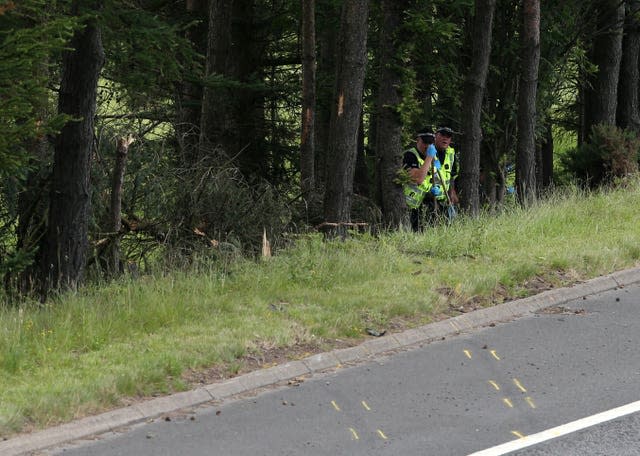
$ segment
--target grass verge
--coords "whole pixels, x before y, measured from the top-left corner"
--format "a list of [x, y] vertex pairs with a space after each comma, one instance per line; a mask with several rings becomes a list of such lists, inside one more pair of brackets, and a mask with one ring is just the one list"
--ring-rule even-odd
[[623, 189], [586, 195], [572, 190], [528, 210], [515, 209], [439, 227], [419, 235], [402, 231], [379, 236], [361, 235], [344, 242], [324, 242], [318, 234], [301, 237], [294, 246], [260, 262], [240, 260], [222, 270], [212, 264], [208, 269], [127, 280], [65, 296], [44, 305], [0, 306], [0, 437], [57, 424], [148, 397], [188, 389], [199, 381], [211, 382], [269, 363], [276, 359], [290, 359], [339, 345], [352, 345], [366, 337], [365, 328], [399, 330], [501, 302], [640, 264], [640, 186], [636, 181]]

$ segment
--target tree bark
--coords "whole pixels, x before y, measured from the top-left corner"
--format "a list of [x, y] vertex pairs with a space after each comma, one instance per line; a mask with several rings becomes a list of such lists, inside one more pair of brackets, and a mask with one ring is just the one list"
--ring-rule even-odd
[[618, 85], [622, 52], [622, 37], [624, 18], [624, 2], [620, 0], [597, 0], [598, 9], [597, 34], [594, 40], [590, 58], [592, 62], [598, 69], [595, 75], [591, 78], [585, 92], [585, 116], [583, 137], [588, 138], [592, 127], [598, 124], [615, 125], [617, 105], [617, 89]]
[[[215, 76], [230, 77], [229, 62], [231, 54], [232, 13], [235, 0], [210, 0], [209, 11], [209, 24], [205, 75], [208, 77]], [[203, 93], [199, 143], [202, 154], [217, 146], [221, 146], [226, 149], [230, 147], [229, 136], [232, 129], [229, 118], [231, 91], [224, 87], [217, 87], [205, 86]]]
[[399, 45], [402, 38], [401, 29], [403, 11], [408, 7], [410, 2], [406, 0], [381, 0], [382, 22], [380, 32], [380, 50], [379, 65], [380, 69], [377, 105], [376, 148], [378, 186], [380, 190], [381, 206], [385, 225], [391, 228], [397, 228], [403, 225], [408, 225], [408, 213], [401, 186], [394, 182], [397, 176], [397, 172], [402, 166], [402, 124], [398, 107], [401, 101], [400, 87], [402, 80], [402, 76], [399, 70], [401, 63], [399, 57]]
[[[185, 79], [176, 84], [175, 102], [176, 108], [176, 117], [174, 121], [174, 127], [178, 148], [178, 152], [181, 166], [190, 167], [199, 161], [199, 142], [202, 108], [203, 88], [201, 83]], [[206, 0], [187, 0], [186, 7], [190, 20], [198, 23], [185, 32], [185, 37], [200, 54], [207, 55], [208, 8]]]
[[640, 22], [637, 18], [637, 15], [640, 10], [640, 0], [627, 0], [626, 5], [626, 19], [625, 21], [619, 86], [618, 90], [617, 125], [622, 128], [628, 128], [640, 135], [639, 87], [640, 79], [639, 63], [640, 55]]
[[[87, 255], [88, 241], [88, 228], [91, 199], [90, 173], [94, 134], [94, 118], [96, 110], [97, 83], [104, 61], [104, 55], [100, 29], [95, 19], [88, 19], [85, 27], [76, 31], [71, 43], [72, 49], [64, 54], [58, 105], [59, 113], [69, 115], [72, 119], [64, 127], [56, 139], [51, 189], [48, 233], [42, 267], [44, 295], [53, 288], [74, 289], [80, 284], [83, 278]], [[102, 6], [100, 1], [91, 2], [91, 13], [97, 12]], [[80, 16], [88, 11], [80, 11], [76, 0], [73, 5], [74, 12]]]
[[[267, 71], [276, 72], [276, 67], [268, 68], [265, 63], [267, 36], [264, 35], [264, 26], [259, 23], [261, 19], [256, 13], [257, 8], [255, 0], [235, 0], [232, 27], [232, 42], [233, 46], [232, 71], [233, 79], [241, 84], [233, 92], [232, 130], [228, 132], [233, 145], [231, 150], [238, 155], [239, 166], [244, 175], [249, 176], [270, 179], [274, 161], [273, 151], [265, 147], [267, 129], [271, 128], [271, 137], [275, 138], [277, 134], [274, 123], [267, 127], [265, 121], [265, 91], [250, 86], [263, 80]], [[272, 106], [277, 103], [272, 100]]]
[[216, 79], [213, 85], [205, 86], [203, 98], [202, 111], [200, 145], [205, 154], [212, 154], [218, 147], [228, 155], [235, 157], [237, 165], [245, 176], [268, 177], [270, 159], [264, 148], [265, 130], [264, 92], [251, 86], [264, 78], [264, 48], [266, 40], [258, 35], [264, 26], [257, 24], [255, 0], [211, 0], [209, 11], [209, 29], [206, 72], [206, 76]]
[[315, 125], [316, 81], [316, 62], [315, 15], [315, 0], [302, 0], [302, 69], [303, 73], [302, 84], [302, 121], [300, 155], [300, 168], [301, 190], [304, 195], [309, 195], [315, 189]]
[[540, 54], [540, 0], [523, 0], [522, 60], [519, 88], [517, 121], [518, 125], [518, 136], [516, 148], [516, 190], [518, 198], [521, 204], [527, 205], [534, 201], [537, 195], [535, 133], [536, 115], [537, 88]]
[[121, 213], [124, 178], [126, 171], [126, 164], [129, 147], [135, 141], [131, 135], [127, 137], [121, 137], [117, 139], [116, 154], [116, 158], [112, 181], [109, 228], [113, 234], [112, 240], [109, 247], [107, 270], [115, 275], [122, 270], [120, 263], [120, 231], [122, 227], [122, 217]]
[[328, 169], [324, 202], [325, 221], [331, 223], [342, 223], [349, 222], [353, 195], [353, 183], [357, 146], [358, 131], [360, 120], [366, 62], [367, 24], [369, 9], [369, 0], [351, 0], [343, 4], [339, 36], [338, 57], [331, 120]]
[[335, 18], [340, 18], [340, 8], [335, 2], [321, 2], [317, 4], [318, 30], [317, 38], [318, 42], [317, 91], [315, 134], [315, 183], [317, 191], [323, 192], [326, 185], [326, 175], [328, 163], [329, 137], [331, 117], [331, 101], [336, 68], [337, 35], [335, 31], [340, 27]]
[[366, 197], [370, 197], [369, 170], [367, 160], [367, 153], [365, 145], [365, 137], [364, 116], [361, 115], [360, 124], [358, 131], [356, 161], [355, 165], [353, 189], [354, 193], [360, 196]]
[[476, 216], [479, 212], [480, 164], [480, 143], [482, 139], [481, 122], [482, 107], [491, 52], [491, 38], [496, 0], [477, 0], [475, 4], [475, 12], [473, 24], [474, 36], [471, 66], [465, 84], [464, 98], [465, 102], [462, 125], [463, 129], [460, 180], [460, 188], [461, 205], [471, 216]]

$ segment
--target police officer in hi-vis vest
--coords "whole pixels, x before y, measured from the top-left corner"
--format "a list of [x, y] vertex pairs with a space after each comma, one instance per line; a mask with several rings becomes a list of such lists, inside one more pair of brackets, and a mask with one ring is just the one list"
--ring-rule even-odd
[[433, 159], [437, 154], [435, 147], [433, 145], [435, 138], [433, 131], [429, 128], [425, 128], [416, 133], [416, 142], [414, 146], [404, 152], [403, 159], [403, 167], [407, 171], [409, 178], [409, 182], [404, 185], [403, 190], [405, 197], [406, 203], [410, 211], [410, 216], [411, 226], [414, 231], [418, 231], [422, 229], [422, 221], [424, 218], [424, 210], [423, 203], [429, 190], [427, 186], [427, 178], [433, 163]]
[[412, 229], [417, 232], [423, 229], [423, 223], [432, 224], [445, 215], [451, 219], [455, 214], [455, 207], [458, 203], [458, 198], [455, 186], [455, 180], [458, 174], [458, 163], [454, 149], [451, 145], [454, 132], [450, 127], [439, 127], [434, 135], [429, 129], [423, 129], [417, 134], [416, 145], [404, 152], [403, 165], [408, 172], [411, 182], [405, 185], [403, 189], [407, 205], [410, 210], [410, 217]]

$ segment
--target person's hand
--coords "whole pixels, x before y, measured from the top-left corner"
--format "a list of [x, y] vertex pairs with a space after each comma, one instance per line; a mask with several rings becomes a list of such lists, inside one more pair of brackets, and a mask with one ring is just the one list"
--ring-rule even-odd
[[441, 165], [440, 161], [436, 158], [434, 158], [433, 163], [434, 168], [438, 171], [441, 169]]
[[442, 193], [442, 191], [439, 185], [433, 185], [430, 191], [431, 191], [432, 195], [436, 196], [440, 196]]
[[426, 156], [429, 157], [436, 157], [437, 153], [435, 146], [432, 144], [430, 144], [427, 149], [426, 152]]

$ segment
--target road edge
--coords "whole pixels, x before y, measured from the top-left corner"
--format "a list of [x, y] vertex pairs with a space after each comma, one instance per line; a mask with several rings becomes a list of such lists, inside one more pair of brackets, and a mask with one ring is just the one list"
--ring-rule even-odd
[[536, 295], [463, 314], [448, 319], [383, 337], [370, 339], [354, 347], [338, 349], [242, 375], [219, 383], [210, 384], [196, 389], [150, 400], [32, 433], [20, 435], [0, 442], [0, 453], [4, 456], [18, 456], [45, 449], [68, 442], [112, 431], [153, 419], [165, 414], [198, 406], [213, 401], [226, 399], [233, 396], [337, 367], [347, 363], [360, 361], [395, 350], [431, 342], [452, 335], [528, 315], [545, 308], [565, 303], [572, 300], [640, 282], [640, 266], [596, 278], [568, 287], [549, 290]]

